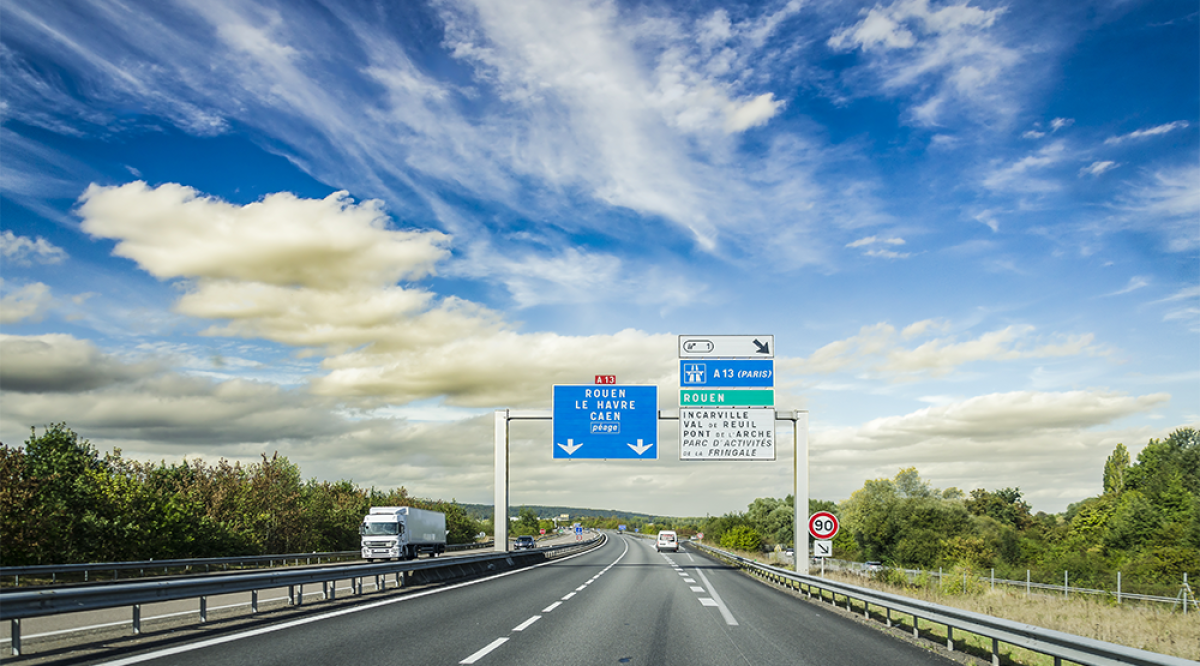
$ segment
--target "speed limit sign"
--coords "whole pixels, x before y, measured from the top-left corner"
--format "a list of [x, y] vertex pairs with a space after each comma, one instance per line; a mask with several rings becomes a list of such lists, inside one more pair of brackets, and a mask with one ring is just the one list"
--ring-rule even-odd
[[816, 539], [821, 540], [825, 540], [832, 539], [839, 529], [839, 523], [837, 517], [830, 513], [825, 511], [821, 511], [814, 514], [810, 517], [808, 525], [810, 534]]

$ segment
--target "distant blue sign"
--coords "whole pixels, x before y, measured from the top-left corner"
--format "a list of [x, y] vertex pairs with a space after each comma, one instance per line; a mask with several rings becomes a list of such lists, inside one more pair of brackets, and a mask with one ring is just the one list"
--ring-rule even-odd
[[680, 363], [680, 388], [713, 387], [774, 387], [773, 359], [682, 359]]
[[553, 450], [555, 459], [657, 459], [657, 433], [658, 419], [657, 386], [635, 385], [555, 385], [553, 400]]

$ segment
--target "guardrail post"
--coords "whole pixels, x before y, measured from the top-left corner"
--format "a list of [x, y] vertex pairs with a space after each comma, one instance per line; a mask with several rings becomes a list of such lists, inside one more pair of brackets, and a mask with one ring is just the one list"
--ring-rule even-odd
[[294, 594], [294, 586], [289, 584], [288, 589], [288, 601], [289, 605], [295, 605]]
[[953, 652], [954, 650], [953, 631], [953, 627], [947, 624], [947, 647], [948, 651]]
[[207, 596], [201, 596], [199, 600], [200, 602], [200, 623], [207, 623]]
[[10, 626], [11, 644], [12, 654], [18, 657], [21, 653], [21, 645], [20, 622], [19, 618], [11, 619]]
[[132, 627], [134, 635], [140, 635], [141, 631], [141, 604], [134, 604], [132, 608]]
[[251, 604], [252, 614], [257, 614], [259, 609], [258, 607], [259, 595], [259, 590], [251, 590]]
[[919, 619], [917, 615], [914, 614], [912, 615], [913, 623], [912, 629], [914, 638], [919, 638]]
[[1000, 666], [999, 644], [999, 640], [995, 638], [992, 638], [992, 666]]

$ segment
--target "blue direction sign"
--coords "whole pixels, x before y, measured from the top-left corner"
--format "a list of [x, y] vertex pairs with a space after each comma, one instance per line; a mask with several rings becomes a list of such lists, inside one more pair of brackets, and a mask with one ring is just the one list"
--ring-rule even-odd
[[773, 359], [680, 359], [680, 381], [681, 389], [708, 387], [774, 387]]
[[553, 450], [555, 459], [657, 459], [657, 433], [658, 419], [657, 386], [635, 385], [555, 385], [553, 399]]

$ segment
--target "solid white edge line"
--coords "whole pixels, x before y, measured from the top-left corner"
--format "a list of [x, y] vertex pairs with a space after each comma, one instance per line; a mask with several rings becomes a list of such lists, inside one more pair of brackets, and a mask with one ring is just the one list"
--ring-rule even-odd
[[319, 621], [440, 593], [481, 583], [569, 560], [591, 552], [591, 550], [524, 568], [504, 572], [488, 577], [392, 598], [283, 623], [259, 628], [245, 632], [206, 640], [107, 662], [100, 662], [106, 666], [125, 666], [207, 647], [274, 632]]
[[501, 637], [491, 643], [465, 659], [457, 663], [460, 664], [472, 664], [488, 654], [510, 639], [506, 637]]
[[718, 608], [729, 626], [735, 626], [739, 624], [722, 600], [701, 569], [696, 570], [699, 577], [703, 580], [704, 584], [712, 598], [717, 604]]

